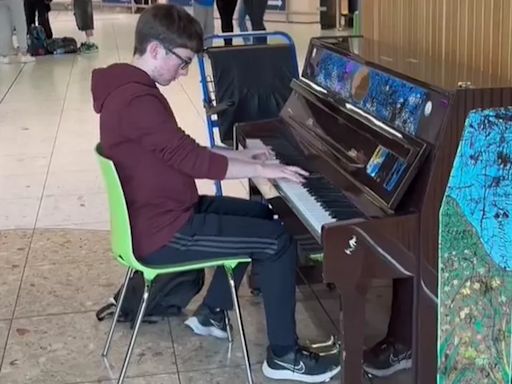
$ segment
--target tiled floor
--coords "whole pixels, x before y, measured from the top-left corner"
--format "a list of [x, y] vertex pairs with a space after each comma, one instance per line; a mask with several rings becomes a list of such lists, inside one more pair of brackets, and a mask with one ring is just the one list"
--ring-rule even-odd
[[[109, 324], [96, 321], [94, 313], [120, 285], [123, 272], [110, 258], [108, 239], [108, 220], [105, 194], [92, 150], [98, 139], [98, 118], [92, 110], [90, 96], [90, 73], [93, 68], [130, 59], [136, 16], [107, 11], [96, 14], [96, 39], [100, 47], [99, 53], [85, 56], [72, 55], [38, 58], [36, 64], [0, 66], [0, 259], [3, 264], [0, 270], [0, 384], [18, 384], [114, 383], [129, 337], [129, 328], [120, 324], [114, 339], [109, 367], [101, 360], [100, 353]], [[155, 325], [142, 326], [126, 384], [244, 383], [242, 354], [237, 344], [229, 354], [227, 343], [193, 336], [182, 324], [183, 318], [173, 318]], [[197, 66], [192, 66], [189, 76], [164, 91], [174, 108], [178, 120], [186, 131], [203, 144], [206, 140]], [[265, 383], [259, 368], [265, 349], [262, 304], [244, 288], [241, 292], [256, 382]], [[314, 340], [327, 337], [333, 328], [315, 300], [307, 294], [300, 294], [297, 315], [301, 337]], [[268, 24], [269, 29], [285, 30], [294, 37], [301, 63], [310, 37], [320, 34], [319, 25], [290, 25]], [[74, 20], [70, 12], [52, 12], [52, 22], [56, 36], [81, 37], [75, 29]], [[246, 196], [245, 183], [234, 181], [225, 186], [225, 193], [236, 196]], [[386, 322], [385, 314], [380, 310], [369, 313], [369, 320], [377, 330]], [[372, 299], [376, 306], [384, 305], [378, 296], [386, 293], [386, 288], [376, 289]], [[212, 183], [200, 181], [199, 186], [203, 193], [213, 192]]]

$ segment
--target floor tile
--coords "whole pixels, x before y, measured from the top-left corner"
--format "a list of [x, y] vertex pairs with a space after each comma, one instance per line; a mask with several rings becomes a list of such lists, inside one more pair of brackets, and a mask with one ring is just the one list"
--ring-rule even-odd
[[12, 317], [17, 296], [23, 271], [23, 265], [18, 265], [14, 267], [6, 267], [2, 268], [0, 283], [0, 319], [9, 319]]
[[24, 155], [20, 154], [8, 155], [0, 155], [0, 177], [11, 175], [22, 175], [33, 174], [37, 175], [42, 174], [46, 174], [50, 160], [50, 153], [46, 154], [40, 155]]
[[81, 171], [78, 178], [76, 171], [51, 171], [48, 175], [44, 190], [45, 195], [68, 195], [91, 194], [96, 194], [105, 192], [105, 186], [98, 166], [98, 169], [89, 171]]
[[74, 150], [73, 148], [63, 147], [56, 148], [52, 156], [50, 167], [50, 172], [73, 171], [77, 173], [77, 177], [79, 177], [79, 171], [94, 171], [98, 169], [98, 164], [94, 152], [94, 145], [89, 149]]
[[41, 206], [36, 225], [39, 228], [48, 228], [70, 224], [88, 223], [108, 220], [108, 207], [107, 198], [105, 193], [97, 193], [95, 194], [82, 194], [60, 195], [45, 195], [42, 201]]
[[7, 229], [20, 228], [24, 229], [33, 228], [35, 224], [36, 218], [40, 203], [40, 197], [33, 197], [31, 198], [0, 199], [0, 229]]
[[[100, 382], [116, 378], [127, 347], [128, 340], [131, 333], [127, 324], [119, 324], [113, 339], [109, 357], [111, 374], [101, 357], [101, 353], [110, 322], [97, 322], [93, 312], [88, 313], [70, 314], [14, 320], [8, 342], [3, 365], [0, 374], [0, 382], [12, 384], [58, 384], [82, 382]], [[128, 372], [128, 376], [155, 375], [176, 372], [173, 355], [173, 348], [168, 323], [164, 321], [159, 323], [141, 327]]]
[[24, 264], [27, 257], [32, 239], [32, 230], [2, 230], [0, 233], [0, 259], [2, 262], [3, 266], [16, 267], [22, 267]]
[[[154, 375], [141, 377], [127, 378], [125, 379], [124, 384], [180, 384], [180, 382], [177, 374], [167, 374], [165, 375]], [[101, 381], [89, 382], [85, 383], [81, 382], [80, 384], [115, 384], [117, 381], [112, 381]], [[65, 383], [68, 384], [76, 384], [74, 383]]]
[[43, 171], [38, 173], [10, 175], [6, 176], [0, 176], [0, 199], [38, 198], [40, 198], [42, 194], [46, 175]]
[[9, 327], [11, 322], [9, 321], [11, 320], [3, 320], [5, 321], [0, 321], [0, 357], [3, 356], [4, 348], [5, 345], [7, 340]]
[[107, 231], [93, 231], [62, 229], [36, 229], [33, 236], [32, 245], [28, 259], [27, 265], [32, 266], [51, 265], [55, 266], [68, 264], [91, 263], [104, 263], [112, 259], [110, 244], [110, 233]]
[[[39, 316], [53, 314], [89, 311], [95, 311], [107, 303], [108, 299], [115, 293], [122, 282], [125, 270], [113, 260], [107, 260], [96, 263], [85, 259], [80, 263], [70, 263], [38, 265], [28, 265], [25, 271], [15, 314], [16, 318], [31, 316]], [[64, 252], [60, 254], [63, 259], [74, 256]]]

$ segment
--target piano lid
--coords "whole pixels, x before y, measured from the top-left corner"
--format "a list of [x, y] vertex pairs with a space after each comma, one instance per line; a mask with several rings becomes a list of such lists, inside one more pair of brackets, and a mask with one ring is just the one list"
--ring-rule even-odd
[[377, 68], [381, 67], [385, 72], [393, 71], [396, 76], [407, 80], [407, 76], [414, 83], [419, 83], [423, 87], [430, 87], [442, 92], [452, 92], [458, 88], [468, 86], [475, 88], [493, 88], [510, 86], [511, 82], [507, 79], [492, 73], [483, 71], [468, 64], [455, 62], [448, 57], [433, 57], [429, 51], [422, 51], [420, 47], [408, 50], [404, 47], [392, 45], [358, 36], [313, 37], [310, 44], [310, 50], [320, 46], [328, 47], [332, 50], [336, 50], [362, 64]]
[[301, 79], [308, 81], [312, 87], [325, 93], [325, 97], [331, 98], [337, 104], [345, 104], [354, 111], [372, 116], [376, 120], [383, 122], [399, 131], [414, 135], [431, 143], [435, 141], [438, 133], [438, 129], [447, 112], [450, 102], [450, 96], [416, 83], [397, 77], [392, 74], [361, 63], [345, 52], [327, 44], [312, 40], [303, 71]]

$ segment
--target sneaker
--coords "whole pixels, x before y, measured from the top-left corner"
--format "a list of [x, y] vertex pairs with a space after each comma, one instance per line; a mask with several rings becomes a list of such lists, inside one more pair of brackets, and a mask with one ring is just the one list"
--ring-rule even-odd
[[11, 64], [14, 62], [12, 61], [10, 56], [0, 56], [0, 64]]
[[327, 382], [341, 370], [339, 353], [333, 355], [321, 356], [300, 346], [297, 349], [282, 357], [276, 357], [268, 347], [267, 356], [262, 368], [264, 375], [269, 378], [279, 380], [292, 380], [307, 383], [318, 383]]
[[19, 54], [17, 58], [19, 62], [24, 63], [30, 63], [35, 62], [36, 59], [32, 56], [28, 54]]
[[185, 321], [185, 325], [191, 328], [196, 334], [204, 336], [213, 336], [222, 339], [228, 338], [225, 313], [221, 310], [216, 313], [212, 313], [205, 305], [201, 305], [191, 317]]
[[97, 52], [99, 49], [97, 45], [95, 43], [91, 42], [82, 42], [79, 48], [79, 52], [82, 53], [86, 54], [93, 53]]
[[401, 344], [397, 343], [390, 339], [384, 339], [369, 349], [364, 352], [364, 360], [363, 367], [366, 372], [374, 376], [381, 377], [387, 377], [399, 371], [412, 368], [412, 349]]

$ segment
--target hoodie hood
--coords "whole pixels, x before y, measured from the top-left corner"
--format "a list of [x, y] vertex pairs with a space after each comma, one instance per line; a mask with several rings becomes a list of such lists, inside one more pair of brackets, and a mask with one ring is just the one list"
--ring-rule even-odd
[[156, 84], [146, 72], [130, 64], [114, 64], [105, 68], [101, 68], [93, 70], [92, 75], [91, 88], [94, 108], [95, 112], [99, 113], [102, 111], [104, 103], [113, 92], [122, 87], [129, 84], [138, 84], [151, 87], [156, 89]]

